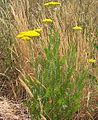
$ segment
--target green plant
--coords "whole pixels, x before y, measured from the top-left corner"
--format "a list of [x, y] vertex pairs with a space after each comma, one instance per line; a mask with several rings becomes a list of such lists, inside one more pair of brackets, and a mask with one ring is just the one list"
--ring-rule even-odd
[[84, 69], [79, 72], [76, 71], [76, 48], [75, 44], [71, 43], [70, 42], [69, 53], [67, 57], [65, 54], [65, 56], [61, 58], [59, 55], [60, 39], [58, 32], [53, 31], [55, 32], [52, 33], [51, 31], [49, 35], [49, 40], [48, 47], [44, 49], [45, 55], [46, 56], [44, 60], [40, 55], [34, 64], [35, 66], [36, 71], [35, 76], [36, 74], [36, 79], [34, 80], [29, 76], [25, 76], [26, 78], [24, 79], [25, 83], [29, 88], [34, 97], [29, 101], [28, 99], [27, 104], [28, 106], [32, 115], [32, 119], [39, 119], [43, 116], [47, 119], [58, 120], [63, 119], [70, 120], [75, 112], [76, 112], [80, 109], [81, 103], [81, 99], [84, 86], [85, 88], [85, 84], [87, 73], [85, 69]]

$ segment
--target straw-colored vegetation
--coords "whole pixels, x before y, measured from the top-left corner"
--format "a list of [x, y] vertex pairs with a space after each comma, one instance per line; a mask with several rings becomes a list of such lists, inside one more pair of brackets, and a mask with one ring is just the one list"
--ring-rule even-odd
[[[1, 78], [5, 78], [5, 83], [4, 83], [4, 79], [1, 79], [1, 91], [3, 91], [3, 84], [8, 82], [11, 90], [9, 92], [10, 96], [16, 99], [22, 98], [26, 98], [25, 104], [27, 105], [30, 111], [33, 120], [83, 120], [98, 120], [97, 115], [94, 114], [98, 111], [97, 101], [98, 99], [97, 93], [98, 85], [97, 87], [98, 81], [98, 43], [98, 0], [63, 0], [53, 1], [49, 2], [48, 0], [0, 0], [0, 39], [0, 66]], [[15, 77], [13, 79], [13, 73]], [[9, 72], [12, 71], [12, 74]]]

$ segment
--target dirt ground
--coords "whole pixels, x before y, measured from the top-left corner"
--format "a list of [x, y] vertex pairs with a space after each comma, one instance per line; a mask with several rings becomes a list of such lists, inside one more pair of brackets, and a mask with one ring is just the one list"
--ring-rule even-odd
[[28, 112], [27, 108], [26, 108], [20, 103], [16, 103], [12, 101], [10, 101], [7, 99], [3, 97], [0, 97], [0, 120], [31, 120], [30, 116]]

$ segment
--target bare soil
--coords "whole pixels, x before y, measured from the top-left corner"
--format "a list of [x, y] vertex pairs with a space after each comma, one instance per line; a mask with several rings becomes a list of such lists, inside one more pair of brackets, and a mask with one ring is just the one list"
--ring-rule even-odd
[[0, 97], [0, 120], [31, 120], [28, 110], [28, 109], [23, 106], [24, 105], [20, 103], [16, 103], [12, 101], [10, 101], [7, 99], [3, 97]]

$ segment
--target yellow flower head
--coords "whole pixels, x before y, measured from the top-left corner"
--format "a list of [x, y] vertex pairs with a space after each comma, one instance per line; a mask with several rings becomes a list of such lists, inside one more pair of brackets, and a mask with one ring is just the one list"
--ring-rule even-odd
[[76, 26], [71, 29], [75, 30], [82, 30], [82, 27], [78, 26]]
[[59, 2], [50, 2], [46, 3], [43, 5], [49, 7], [50, 6], [54, 6], [61, 5], [61, 3]]
[[87, 62], [90, 63], [96, 63], [96, 60], [94, 59], [88, 59]]
[[31, 40], [31, 38], [29, 37], [28, 37], [25, 36], [20, 39], [24, 40]]
[[21, 32], [15, 37], [19, 38], [28, 37], [37, 37], [41, 35], [37, 32], [33, 30], [29, 31]]
[[37, 32], [33, 30], [30, 31], [22, 32], [22, 34], [26, 35], [24, 36], [33, 37], [37, 37], [41, 35]]
[[48, 18], [45, 19], [41, 22], [46, 23], [52, 23], [54, 21], [51, 19], [46, 19]]
[[15, 37], [20, 38], [24, 37], [24, 33], [23, 35], [22, 32], [20, 33]]
[[36, 29], [34, 29], [34, 31], [39, 33], [42, 32], [42, 29], [40, 28]]

